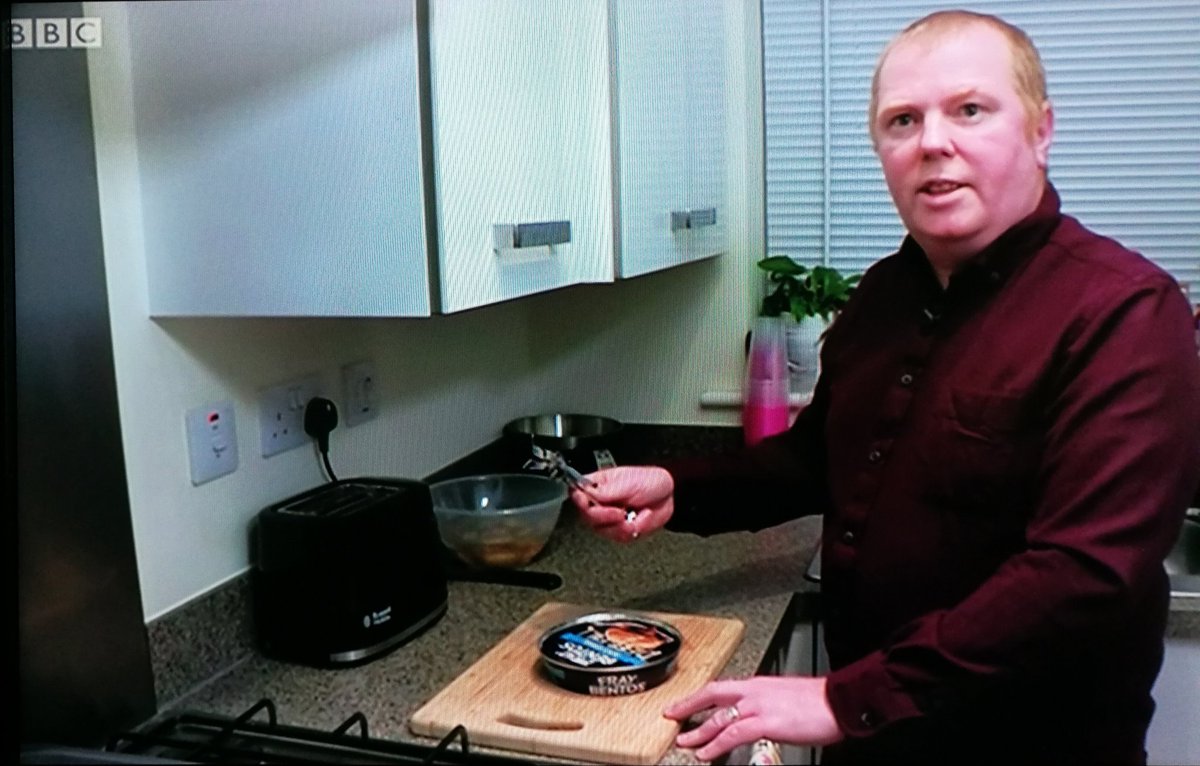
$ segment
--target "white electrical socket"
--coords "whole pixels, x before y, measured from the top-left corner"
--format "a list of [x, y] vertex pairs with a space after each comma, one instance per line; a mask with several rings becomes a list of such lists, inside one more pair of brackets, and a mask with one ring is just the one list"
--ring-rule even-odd
[[308, 401], [319, 394], [320, 378], [315, 374], [261, 391], [259, 397], [259, 422], [263, 457], [268, 457], [310, 443], [313, 439], [304, 431], [304, 413]]
[[192, 483], [197, 486], [234, 471], [238, 465], [238, 451], [233, 404], [230, 400], [194, 407], [185, 413], [185, 419], [191, 479]]
[[355, 426], [372, 419], [376, 416], [377, 404], [377, 382], [374, 363], [370, 359], [345, 365], [341, 368], [342, 376], [344, 409], [343, 418], [348, 427]]

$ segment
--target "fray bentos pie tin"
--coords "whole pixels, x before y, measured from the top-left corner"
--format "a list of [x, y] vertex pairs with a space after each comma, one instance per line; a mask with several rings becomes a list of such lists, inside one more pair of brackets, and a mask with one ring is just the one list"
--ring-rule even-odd
[[552, 681], [565, 689], [596, 696], [610, 696], [634, 694], [653, 688], [666, 680], [674, 669], [683, 640], [679, 631], [669, 624], [638, 615], [615, 613], [592, 613], [556, 626], [545, 632], [539, 640], [539, 650], [543, 668]]

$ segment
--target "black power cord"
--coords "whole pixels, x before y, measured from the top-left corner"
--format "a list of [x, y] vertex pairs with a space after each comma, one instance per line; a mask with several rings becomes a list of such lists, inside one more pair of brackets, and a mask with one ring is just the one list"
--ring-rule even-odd
[[304, 426], [305, 432], [317, 440], [317, 445], [322, 457], [325, 469], [331, 482], [338, 481], [331, 467], [328, 456], [330, 432], [336, 428], [338, 423], [337, 408], [331, 400], [320, 397], [314, 397], [307, 402], [304, 415]]

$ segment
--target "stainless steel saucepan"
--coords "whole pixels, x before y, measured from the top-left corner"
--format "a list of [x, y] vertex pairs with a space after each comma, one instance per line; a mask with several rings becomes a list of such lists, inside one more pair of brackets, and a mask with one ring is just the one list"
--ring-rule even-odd
[[579, 449], [596, 449], [609, 447], [623, 429], [622, 423], [614, 419], [595, 415], [554, 413], [528, 416], [511, 421], [504, 426], [503, 432], [507, 436], [531, 440], [534, 444], [561, 452], [567, 452]]
[[624, 428], [622, 423], [612, 418], [594, 415], [571, 413], [553, 413], [521, 417], [504, 425], [503, 432], [523, 461], [534, 456], [535, 447], [559, 453], [573, 469], [581, 473], [589, 473], [600, 468], [615, 466], [622, 456], [621, 439]]

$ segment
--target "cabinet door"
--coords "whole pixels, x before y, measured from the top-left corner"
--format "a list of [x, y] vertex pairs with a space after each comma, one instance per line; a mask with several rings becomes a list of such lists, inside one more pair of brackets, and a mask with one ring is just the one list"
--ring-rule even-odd
[[614, 48], [617, 61], [617, 113], [620, 178], [620, 244], [618, 276], [632, 277], [725, 251], [726, 188], [724, 91], [726, 82], [725, 3], [678, 0], [614, 0]]
[[[431, 0], [430, 5], [430, 67], [433, 139], [442, 312], [452, 312], [575, 283], [612, 281], [612, 183], [607, 16], [605, 0]], [[557, 244], [512, 247], [512, 240], [497, 248], [496, 227], [527, 225], [534, 231], [544, 223]], [[569, 225], [569, 241], [559, 241]]]
[[727, 169], [726, 165], [727, 113], [725, 93], [728, 77], [726, 26], [729, 14], [727, 1], [714, 2], [692, 2], [688, 7], [691, 34], [689, 78], [686, 91], [690, 94], [688, 123], [690, 127], [690, 179], [687, 202], [689, 209], [695, 211], [713, 211], [714, 217], [695, 216], [699, 221], [690, 229], [689, 258], [693, 260], [721, 254], [727, 250]]
[[691, 0], [618, 0], [614, 3], [613, 34], [616, 71], [617, 152], [619, 157], [619, 229], [618, 276], [631, 277], [686, 262], [688, 255], [688, 232], [673, 222], [673, 215], [687, 214], [692, 150], [689, 126], [690, 39], [688, 31]]
[[104, 47], [93, 76], [127, 76], [131, 87], [151, 315], [240, 315], [419, 316], [431, 313], [421, 176], [414, 10], [412, 3], [369, 0], [239, 0], [193, 1], [99, 5], [101, 14], [127, 9], [127, 26], [105, 24]]

